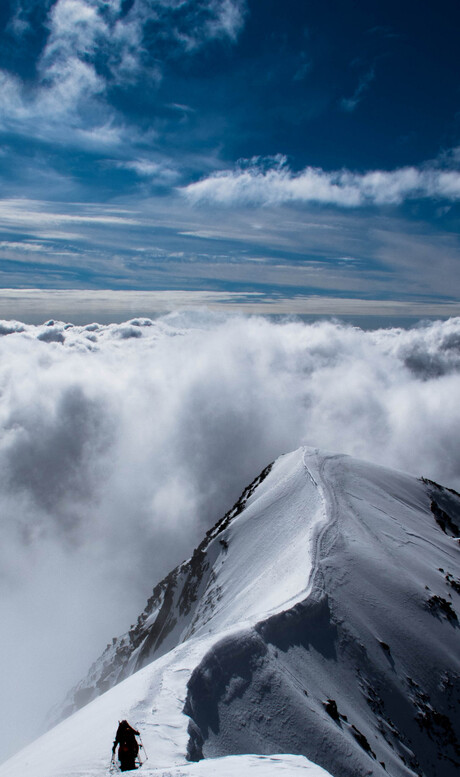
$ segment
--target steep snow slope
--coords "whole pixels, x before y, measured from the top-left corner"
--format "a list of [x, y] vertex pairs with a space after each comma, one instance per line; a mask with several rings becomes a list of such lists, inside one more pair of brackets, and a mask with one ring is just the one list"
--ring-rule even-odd
[[[306, 473], [302, 452], [297, 451], [278, 460], [272, 477], [268, 478], [273, 465], [268, 466], [248, 487], [234, 506], [208, 533], [189, 560], [174, 570], [156, 586], [146, 608], [131, 631], [112, 643], [91, 669], [87, 678], [70, 693], [66, 703], [59, 713], [62, 718], [176, 645], [194, 635], [218, 631], [241, 621], [255, 622], [273, 609], [277, 610], [289, 607], [289, 600], [304, 594], [311, 570], [312, 559], [310, 555], [311, 540], [318, 523], [325, 520], [324, 507], [318, 490]], [[289, 502], [290, 510], [284, 510], [283, 505]]]
[[0, 777], [26, 774], [30, 777], [104, 774], [118, 718], [126, 717], [141, 730], [150, 759], [142, 770], [156, 766], [161, 774], [205, 774], [208, 764], [185, 765], [185, 753], [192, 759], [255, 753], [263, 755], [288, 753], [278, 759], [225, 759], [213, 773], [258, 769], [267, 774], [276, 769], [303, 770], [315, 777], [323, 773], [314, 761], [336, 777], [375, 775], [451, 777], [460, 764], [458, 714], [460, 666], [459, 631], [456, 610], [460, 588], [458, 554], [459, 495], [432, 483], [347, 458], [303, 449], [281, 458], [250, 486], [234, 508], [209, 533], [193, 557], [160, 584], [134, 630], [110, 646], [69, 701], [70, 706], [127, 676], [121, 683], [87, 705], [0, 768]]
[[460, 767], [459, 727], [460, 675], [459, 625], [454, 605], [458, 605], [458, 543], [441, 529], [438, 516], [442, 503], [453, 527], [458, 526], [459, 495], [404, 475], [342, 457], [311, 456], [304, 459], [321, 492], [328, 521], [317, 539], [316, 558], [309, 596], [289, 610], [262, 620], [244, 641], [230, 637], [205, 658], [190, 679], [186, 710], [197, 726], [189, 750], [197, 756], [249, 751], [303, 753], [341, 777], [367, 773], [380, 774], [379, 763], [391, 774], [454, 775]]

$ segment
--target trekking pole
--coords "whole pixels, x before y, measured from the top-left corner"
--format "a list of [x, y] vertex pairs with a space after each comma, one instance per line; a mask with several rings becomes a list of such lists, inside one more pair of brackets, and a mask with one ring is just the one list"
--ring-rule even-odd
[[139, 733], [139, 736], [140, 744], [144, 752], [145, 758], [145, 760], [148, 760], [148, 756], [143, 743], [141, 735]]

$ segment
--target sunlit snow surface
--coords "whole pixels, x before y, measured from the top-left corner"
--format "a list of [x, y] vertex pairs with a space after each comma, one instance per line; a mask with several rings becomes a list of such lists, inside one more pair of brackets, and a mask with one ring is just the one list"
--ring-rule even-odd
[[[458, 578], [458, 540], [441, 530], [430, 506], [430, 489], [434, 490], [444, 510], [459, 510], [459, 497], [413, 477], [356, 460], [303, 448], [280, 458], [224, 532], [225, 548], [217, 535], [206, 550], [213, 572], [195, 610], [193, 633], [177, 646], [69, 718], [0, 768], [0, 777], [95, 777], [107, 772], [117, 720], [126, 718], [141, 731], [148, 758], [142, 773], [172, 775], [243, 774], [325, 774], [315, 762], [337, 777], [394, 776], [415, 775], [420, 767], [427, 774], [454, 774], [456, 721], [448, 711], [455, 708], [455, 684], [460, 676], [459, 628], [443, 611], [431, 611], [428, 603], [437, 597], [458, 607], [458, 593], [448, 580]], [[206, 761], [191, 766], [184, 759], [192, 738]], [[442, 708], [445, 732], [430, 727]], [[266, 755], [289, 753], [274, 759], [247, 755], [255, 752]], [[336, 705], [336, 718], [325, 708], [332, 699]]]

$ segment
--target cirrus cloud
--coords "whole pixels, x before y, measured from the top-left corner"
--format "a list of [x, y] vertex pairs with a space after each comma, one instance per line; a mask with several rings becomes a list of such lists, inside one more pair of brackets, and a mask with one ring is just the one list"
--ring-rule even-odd
[[[162, 61], [155, 47], [166, 40], [170, 44], [168, 57], [197, 51], [211, 41], [226, 39], [234, 42], [244, 24], [245, 0], [135, 0], [127, 10], [122, 0], [57, 0], [47, 9], [43, 24], [43, 43], [35, 63], [35, 80], [25, 80], [6, 68], [0, 71], [0, 86], [2, 90], [2, 104], [0, 108], [0, 129], [44, 140], [80, 144], [89, 133], [109, 128], [115, 123], [120, 127], [118, 135], [103, 133], [103, 139], [118, 143], [128, 135], [123, 132], [124, 119], [118, 113], [112, 94], [114, 89], [137, 85], [143, 80], [151, 86], [162, 79]], [[19, 39], [29, 33], [35, 5], [22, 0], [12, 8], [9, 26], [10, 34]]]

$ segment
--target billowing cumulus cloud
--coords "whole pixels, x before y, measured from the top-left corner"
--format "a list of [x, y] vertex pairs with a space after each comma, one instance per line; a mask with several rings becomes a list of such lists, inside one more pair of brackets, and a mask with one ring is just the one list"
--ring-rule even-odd
[[397, 329], [368, 332], [335, 323], [270, 322], [266, 320], [196, 311], [155, 319], [140, 319], [117, 325], [74, 326], [53, 322], [37, 327], [10, 321], [0, 324], [0, 546], [2, 642], [2, 665], [8, 667], [8, 679], [2, 693], [2, 731], [13, 747], [32, 731], [37, 719], [52, 702], [59, 700], [110, 638], [133, 623], [156, 581], [189, 554], [206, 529], [232, 504], [244, 487], [271, 459], [302, 444], [348, 453], [459, 487], [460, 381], [460, 318], [407, 330]]
[[244, 204], [263, 205], [277, 205], [288, 202], [328, 204], [341, 207], [354, 208], [369, 205], [400, 205], [405, 199], [429, 198], [456, 201], [460, 200], [460, 172], [456, 169], [443, 169], [433, 165], [419, 168], [410, 166], [390, 171], [378, 170], [356, 173], [348, 170], [326, 171], [320, 168], [308, 167], [297, 173], [292, 172], [282, 154], [269, 159], [256, 158], [233, 170], [224, 170], [184, 187], [181, 191], [192, 203], [213, 202], [224, 205]]

